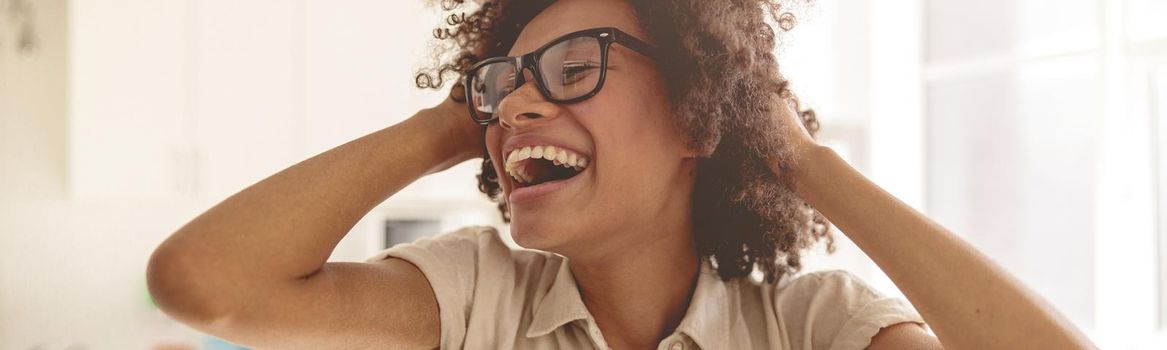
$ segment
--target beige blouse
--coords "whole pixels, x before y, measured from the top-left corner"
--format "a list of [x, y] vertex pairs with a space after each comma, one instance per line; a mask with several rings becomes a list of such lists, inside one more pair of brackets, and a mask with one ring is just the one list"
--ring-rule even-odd
[[[369, 259], [370, 262], [392, 257], [403, 259], [417, 266], [429, 280], [440, 306], [441, 349], [609, 349], [603, 336], [582, 300], [565, 258], [553, 253], [507, 247], [493, 227], [467, 227], [450, 233], [394, 246]], [[675, 332], [660, 342], [658, 349], [677, 350], [702, 349], [864, 349], [880, 328], [903, 322], [924, 323], [923, 319], [905, 300], [885, 297], [850, 273], [840, 270], [815, 272], [784, 278], [774, 285], [746, 279], [722, 281], [706, 262], [701, 270], [691, 303]]]

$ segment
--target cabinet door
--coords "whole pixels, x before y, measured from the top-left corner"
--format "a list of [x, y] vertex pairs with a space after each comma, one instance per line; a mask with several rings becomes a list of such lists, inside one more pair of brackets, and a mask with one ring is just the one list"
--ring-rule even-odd
[[[413, 76], [417, 69], [435, 64], [429, 44], [438, 14], [418, 3], [371, 1], [342, 2], [257, 0], [253, 1], [201, 0], [117, 1], [100, 5], [84, 2], [76, 4], [75, 13], [70, 161], [73, 193], [80, 197], [121, 198], [196, 196], [206, 199], [221, 199], [306, 158], [403, 120], [418, 110], [437, 104], [445, 93], [415, 88]], [[455, 170], [422, 180], [398, 197], [405, 199], [482, 200], [473, 184], [474, 165], [468, 164]], [[453, 178], [460, 184], [456, 189], [446, 184]], [[417, 16], [401, 16], [396, 13], [413, 13]]]
[[190, 2], [194, 18], [195, 33], [191, 39], [195, 64], [192, 68], [192, 111], [197, 117], [193, 127], [197, 154], [197, 194], [210, 199], [224, 198], [298, 161], [297, 142], [303, 119], [302, 76], [303, 47], [301, 43], [303, 22], [300, 1], [251, 1], [199, 0]]
[[[402, 121], [421, 109], [437, 105], [445, 96], [445, 92], [416, 88], [414, 75], [419, 68], [433, 67], [438, 62], [433, 56], [432, 29], [441, 22], [442, 15], [421, 1], [392, 1], [362, 0], [358, 1], [304, 1], [304, 8], [304, 99], [304, 157], [309, 157], [354, 139]], [[417, 205], [421, 203], [484, 202], [485, 197], [476, 190], [475, 176], [479, 162], [468, 162], [447, 171], [421, 179], [389, 199], [390, 204]], [[447, 82], [445, 90], [453, 83]]]
[[169, 196], [190, 192], [189, 179], [191, 151], [183, 128], [192, 117], [189, 113], [188, 67], [192, 64], [186, 39], [190, 33], [187, 3], [181, 0], [132, 1], [127, 0], [111, 0], [98, 2], [74, 1], [70, 6], [70, 33], [68, 149], [68, 179], [71, 195], [75, 198], [131, 198]]

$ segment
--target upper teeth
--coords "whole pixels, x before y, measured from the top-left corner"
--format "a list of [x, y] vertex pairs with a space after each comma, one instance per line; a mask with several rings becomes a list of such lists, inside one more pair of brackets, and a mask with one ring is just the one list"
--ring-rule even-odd
[[518, 166], [521, 161], [528, 159], [545, 159], [551, 161], [556, 165], [582, 170], [588, 165], [588, 158], [572, 151], [564, 148], [552, 146], [541, 146], [528, 146], [512, 150], [506, 158], [505, 166], [505, 170], [513, 177], [524, 182], [530, 182], [531, 178], [524, 170], [523, 168]]

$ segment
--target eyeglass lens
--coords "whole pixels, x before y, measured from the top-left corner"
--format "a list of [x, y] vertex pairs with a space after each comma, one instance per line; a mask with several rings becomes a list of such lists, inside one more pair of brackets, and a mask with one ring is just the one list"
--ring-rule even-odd
[[[594, 90], [598, 85], [602, 66], [601, 47], [599, 40], [593, 37], [576, 37], [557, 43], [543, 51], [537, 59], [539, 74], [545, 81], [536, 82], [545, 89], [554, 102], [568, 100], [586, 95]], [[515, 78], [520, 69], [513, 65], [511, 61], [493, 63], [480, 67], [471, 79], [471, 102], [477, 114], [476, 118], [483, 120], [492, 118], [503, 98], [516, 89]]]

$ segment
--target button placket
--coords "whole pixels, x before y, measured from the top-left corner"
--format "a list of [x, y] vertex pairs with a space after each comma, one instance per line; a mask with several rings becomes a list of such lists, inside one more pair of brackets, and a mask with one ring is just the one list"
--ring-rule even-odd
[[658, 344], [657, 349], [660, 350], [677, 350], [696, 349], [696, 347], [690, 346], [686, 346], [687, 343], [684, 338], [679, 335], [675, 334], [664, 339]]

